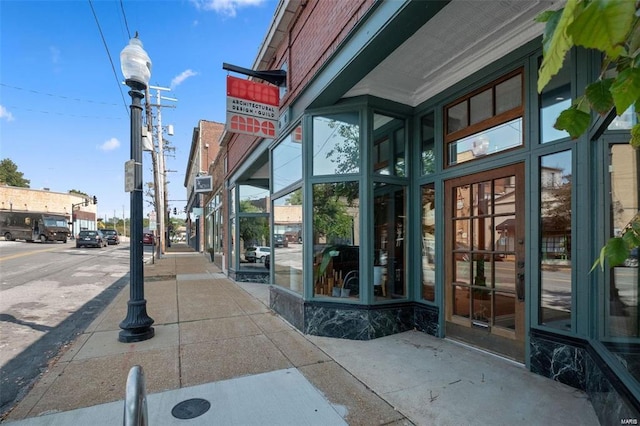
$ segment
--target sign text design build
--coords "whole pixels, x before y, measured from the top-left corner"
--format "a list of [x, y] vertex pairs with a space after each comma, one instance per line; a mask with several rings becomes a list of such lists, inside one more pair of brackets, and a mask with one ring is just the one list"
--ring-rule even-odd
[[240, 133], [266, 138], [275, 138], [277, 126], [279, 101], [279, 89], [272, 85], [256, 83], [252, 81], [227, 76], [227, 112], [226, 129], [231, 132]]

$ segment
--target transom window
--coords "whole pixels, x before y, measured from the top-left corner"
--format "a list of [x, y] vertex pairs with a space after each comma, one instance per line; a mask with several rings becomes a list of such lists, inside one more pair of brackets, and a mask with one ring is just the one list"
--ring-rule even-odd
[[523, 70], [519, 69], [453, 102], [445, 107], [445, 140], [447, 156], [446, 165], [451, 166], [522, 145], [523, 141], [522, 117], [524, 109], [523, 94]]

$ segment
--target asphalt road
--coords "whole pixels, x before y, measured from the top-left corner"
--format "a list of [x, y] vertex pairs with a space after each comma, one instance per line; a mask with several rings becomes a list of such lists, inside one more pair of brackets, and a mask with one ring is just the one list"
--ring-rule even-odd
[[[71, 239], [68, 243], [33, 243], [0, 241], [0, 417], [24, 396], [41, 373], [45, 371], [50, 361], [54, 358], [88, 326], [128, 282], [129, 262], [129, 246], [125, 243], [104, 248], [77, 248]], [[151, 247], [145, 247], [145, 257], [151, 257]]]

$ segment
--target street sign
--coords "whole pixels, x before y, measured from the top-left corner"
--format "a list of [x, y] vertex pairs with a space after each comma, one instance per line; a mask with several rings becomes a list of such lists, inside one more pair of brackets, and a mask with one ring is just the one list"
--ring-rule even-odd
[[132, 159], [125, 162], [125, 192], [131, 192], [135, 191], [135, 161]]
[[156, 219], [156, 213], [157, 212], [153, 211], [149, 213], [149, 228], [150, 230], [154, 230], [157, 226]]
[[248, 80], [227, 76], [227, 110], [226, 129], [231, 132], [251, 135], [266, 138], [275, 138], [278, 126], [279, 104], [279, 87], [267, 84], [258, 83]]

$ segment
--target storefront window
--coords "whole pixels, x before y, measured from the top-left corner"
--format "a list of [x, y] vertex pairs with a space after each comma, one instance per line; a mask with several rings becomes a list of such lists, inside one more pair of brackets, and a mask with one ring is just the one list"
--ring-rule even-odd
[[268, 217], [264, 216], [250, 216], [246, 217], [242, 216], [238, 218], [240, 245], [239, 249], [241, 266], [244, 268], [264, 270], [264, 262], [268, 254], [270, 254], [269, 227]]
[[[565, 66], [552, 78], [540, 95], [540, 125], [541, 143], [546, 143], [563, 139], [570, 136], [566, 131], [555, 129], [554, 125], [560, 113], [571, 106], [571, 76], [570, 71], [572, 67]], [[568, 57], [570, 62], [571, 55], [569, 52]]]
[[540, 239], [539, 243], [540, 257], [540, 323], [547, 326], [567, 330], [571, 330], [572, 300], [572, 278], [571, 249], [572, 237], [571, 233], [572, 213], [571, 207], [572, 195], [572, 176], [571, 151], [566, 151], [542, 157], [540, 165], [540, 203], [541, 207], [540, 218]]
[[[523, 145], [522, 117], [524, 110], [523, 87], [523, 70], [517, 70], [479, 89], [464, 96], [444, 108], [445, 122], [446, 166], [452, 166]], [[423, 120], [423, 133], [425, 124]]]
[[523, 121], [521, 117], [511, 121], [458, 140], [448, 144], [449, 150], [448, 156], [450, 165], [460, 164], [472, 160], [503, 151], [522, 145], [523, 141]]
[[212, 202], [212, 207], [213, 211], [212, 216], [213, 220], [212, 227], [212, 246], [214, 254], [213, 259], [214, 263], [220, 267], [227, 267], [223, 263], [222, 259], [223, 257], [223, 220], [224, 216], [222, 213], [221, 195], [219, 192], [214, 198]]
[[334, 175], [356, 173], [360, 172], [360, 135], [359, 112], [346, 112], [346, 113], [323, 116], [315, 116], [313, 120], [313, 172], [314, 176], [323, 175]]
[[273, 254], [271, 258], [271, 262], [274, 273], [274, 283], [278, 285], [301, 294], [303, 289], [302, 236], [302, 190], [299, 189], [273, 201]]
[[230, 263], [229, 267], [232, 269], [236, 269], [236, 250], [235, 246], [236, 224], [236, 218], [230, 218], [230, 241], [229, 245]]
[[239, 207], [238, 211], [241, 213], [263, 213], [268, 211], [269, 190], [264, 188], [248, 185], [241, 185], [240, 188]]
[[422, 187], [421, 218], [421, 235], [422, 241], [421, 245], [422, 263], [422, 291], [421, 295], [424, 300], [435, 301], [435, 228], [436, 224], [435, 217], [435, 190], [433, 184], [428, 184]]
[[313, 206], [313, 270], [314, 296], [350, 299], [358, 299], [360, 291], [360, 264], [359, 260], [360, 228], [359, 216], [360, 212], [359, 187], [358, 182], [315, 183], [312, 188]]
[[[605, 310], [606, 314], [606, 335], [612, 337], [640, 337], [639, 314], [640, 310], [638, 264], [638, 249], [634, 248], [622, 265], [611, 268], [608, 296], [609, 303]], [[625, 229], [639, 212], [638, 161], [638, 152], [628, 144], [611, 145], [610, 152], [610, 192], [611, 236], [620, 236]], [[640, 342], [634, 338], [635, 343]]]
[[434, 114], [435, 113], [431, 112], [424, 116], [421, 121], [421, 155], [422, 175], [431, 174], [435, 172], [435, 151], [434, 153], [435, 141]]
[[381, 183], [374, 183], [373, 215], [374, 219], [374, 258], [373, 287], [376, 300], [402, 297], [406, 296], [406, 242], [407, 220], [405, 208], [405, 188], [400, 186]]
[[[638, 361], [640, 342], [640, 285], [638, 251], [637, 247], [632, 249], [626, 260], [620, 265], [606, 270], [608, 277], [605, 293], [604, 308], [604, 338], [606, 346], [636, 380], [640, 380], [640, 365]], [[610, 180], [610, 236], [620, 236], [640, 212], [640, 194], [638, 169], [640, 161], [640, 153], [628, 144], [610, 145], [610, 162], [609, 166]]]
[[230, 214], [231, 216], [235, 215], [236, 211], [237, 211], [236, 206], [236, 194], [235, 188], [232, 188], [229, 192], [229, 198]]
[[382, 175], [392, 175], [404, 177], [406, 175], [405, 154], [405, 143], [404, 120], [380, 114], [374, 114], [374, 140], [372, 156], [373, 167], [374, 173]]
[[301, 180], [302, 178], [302, 147], [301, 138], [294, 137], [300, 133], [302, 128], [298, 127], [293, 133], [289, 135], [273, 150], [272, 161], [272, 189], [274, 193], [279, 191]]

